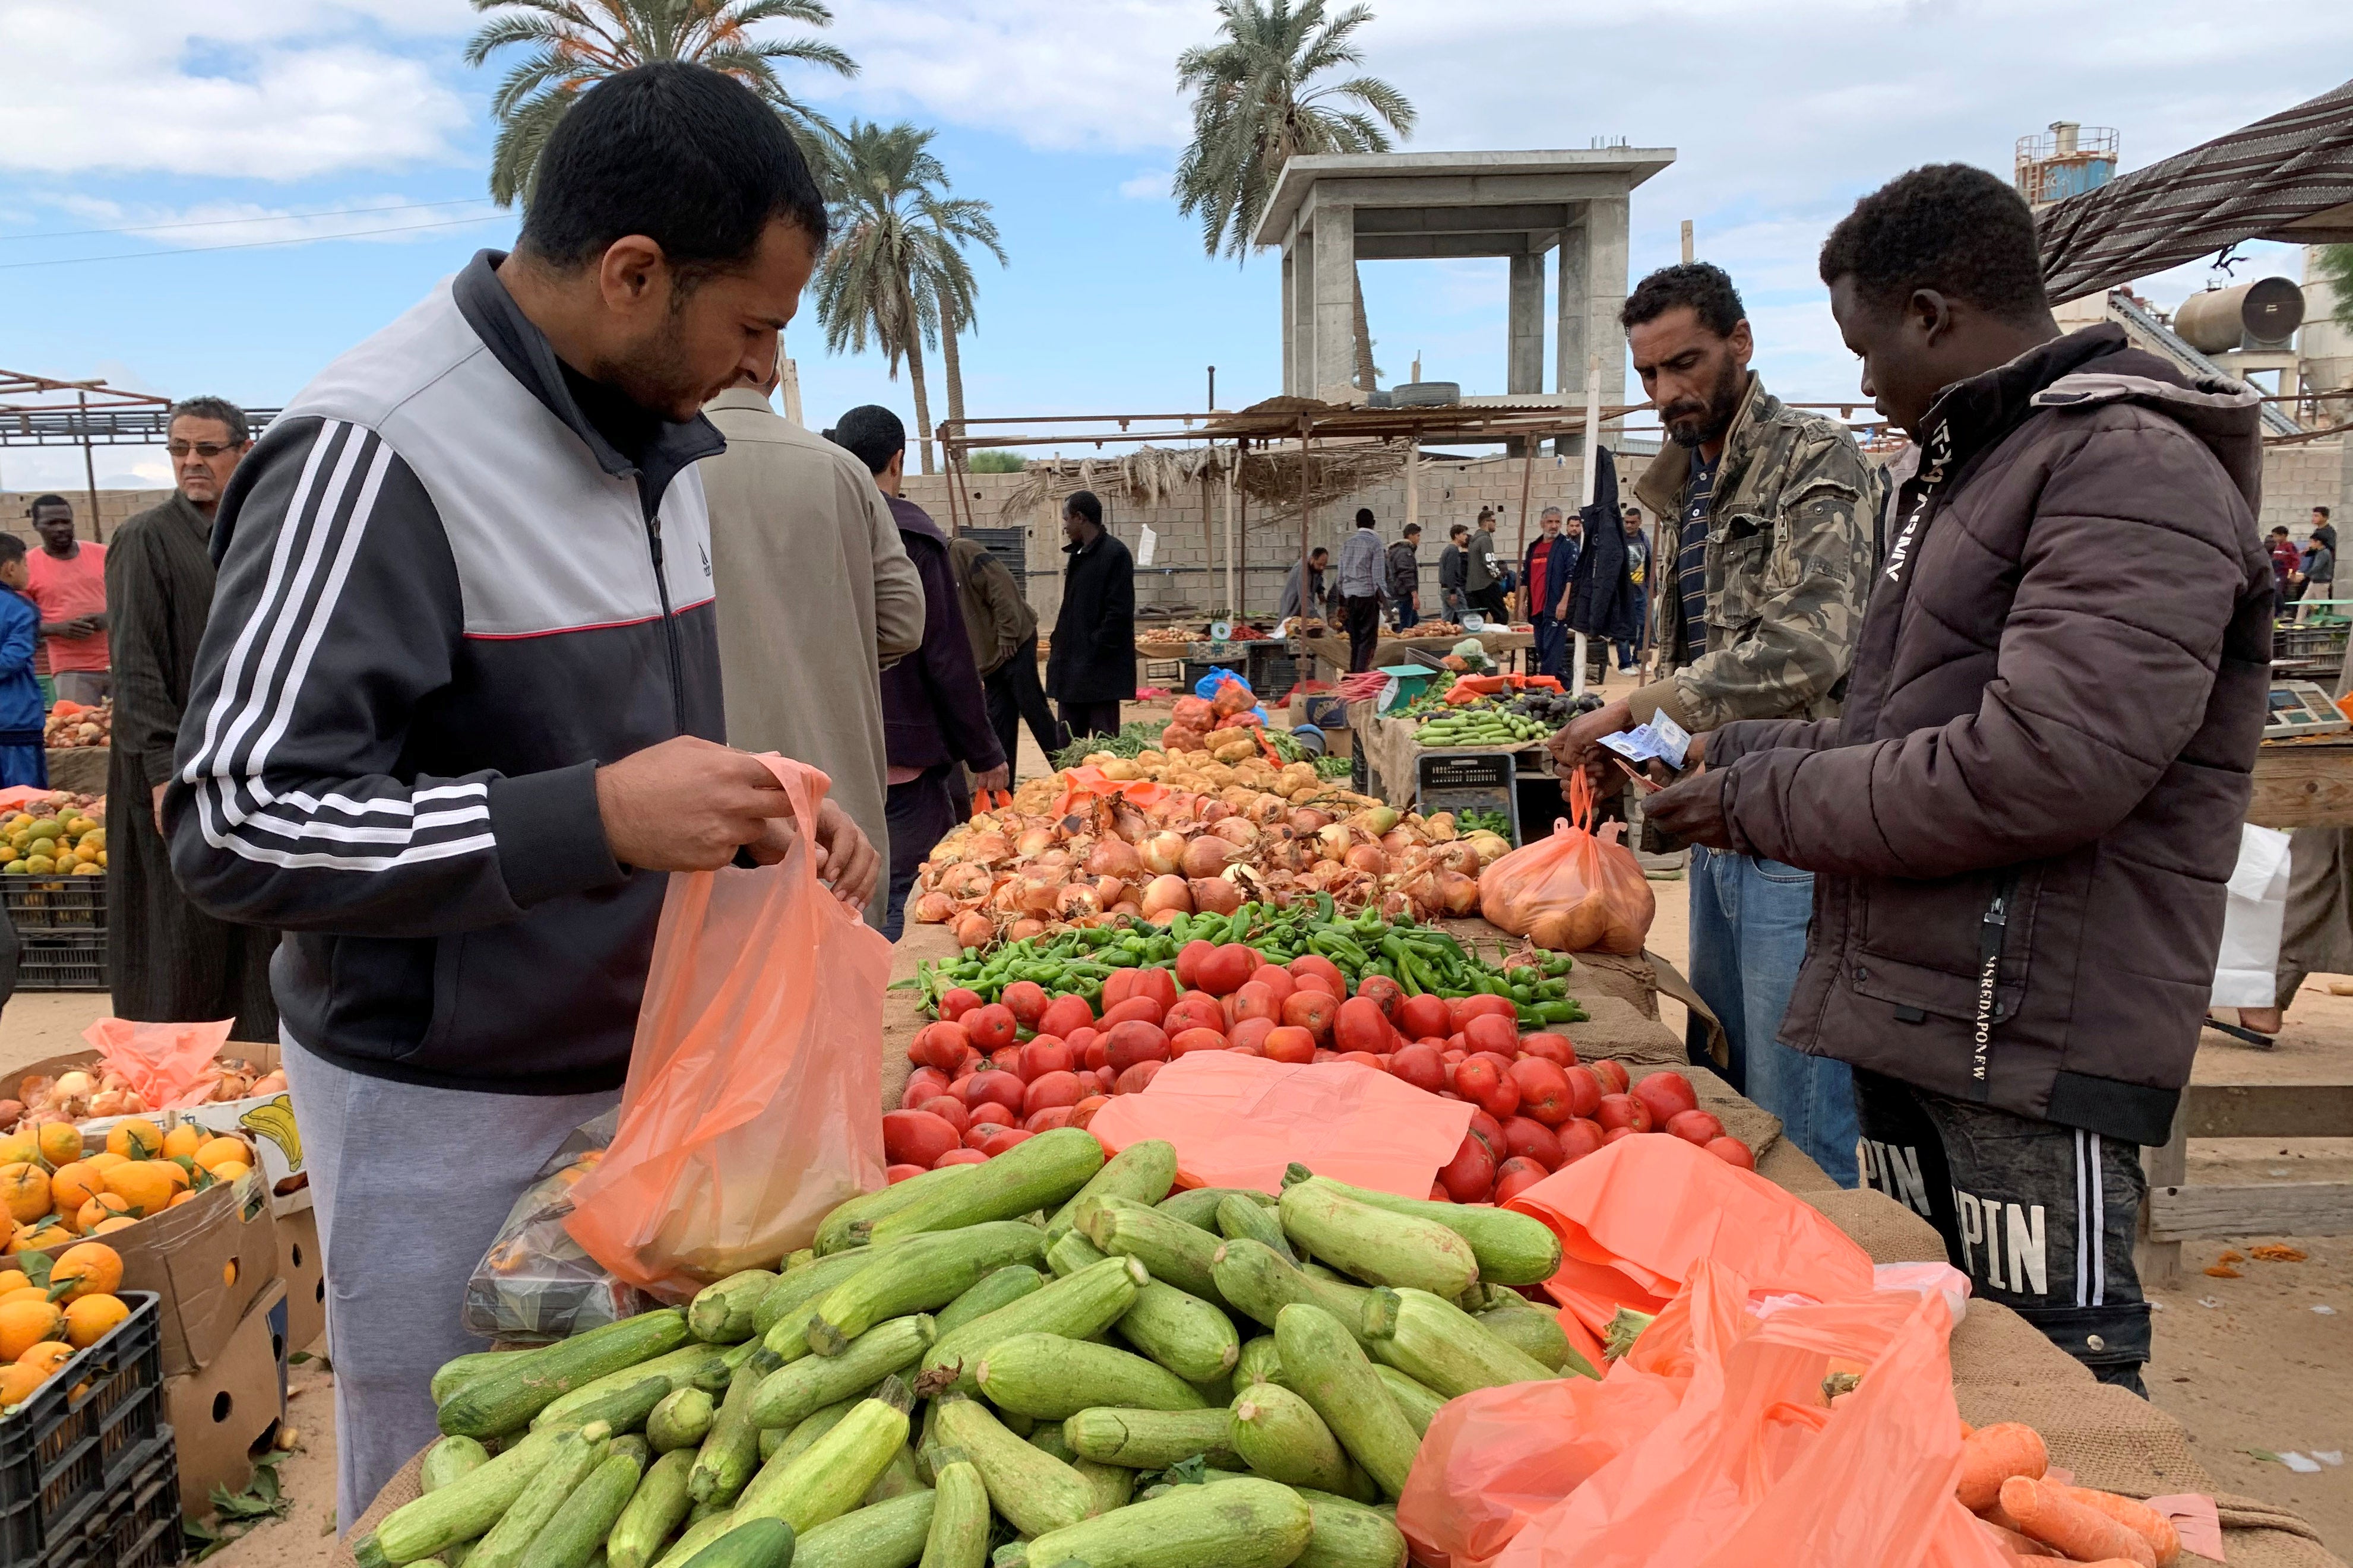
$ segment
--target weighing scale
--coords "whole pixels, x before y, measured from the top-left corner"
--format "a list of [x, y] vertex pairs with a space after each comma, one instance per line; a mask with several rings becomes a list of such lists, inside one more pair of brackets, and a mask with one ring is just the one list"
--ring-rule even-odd
[[2264, 740], [2325, 735], [2341, 735], [2353, 731], [2353, 724], [2320, 684], [2307, 680], [2291, 679], [2274, 681], [2269, 689], [2266, 720], [2263, 732]]

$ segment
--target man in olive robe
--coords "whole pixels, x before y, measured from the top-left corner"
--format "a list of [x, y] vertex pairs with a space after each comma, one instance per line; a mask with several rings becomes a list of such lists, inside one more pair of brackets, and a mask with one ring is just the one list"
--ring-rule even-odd
[[242, 409], [208, 396], [174, 405], [166, 431], [176, 486], [173, 499], [126, 521], [117, 532], [105, 560], [115, 707], [110, 763], [107, 819], [110, 974], [115, 1015], [137, 1021], [191, 1022], [234, 1018], [233, 1039], [275, 1042], [279, 1023], [267, 973], [277, 933], [222, 921], [197, 910], [175, 882], [156, 818], [214, 591], [216, 571], [209, 546], [214, 513], [238, 462], [252, 445]]

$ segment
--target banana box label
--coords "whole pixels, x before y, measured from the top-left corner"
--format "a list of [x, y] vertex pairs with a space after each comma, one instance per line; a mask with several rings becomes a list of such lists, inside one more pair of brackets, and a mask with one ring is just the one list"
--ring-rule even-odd
[[280, 1094], [196, 1106], [174, 1113], [181, 1120], [192, 1121], [209, 1130], [243, 1136], [256, 1147], [260, 1158], [260, 1171], [268, 1184], [273, 1215], [281, 1215], [310, 1208], [312, 1203], [302, 1142], [289, 1094]]

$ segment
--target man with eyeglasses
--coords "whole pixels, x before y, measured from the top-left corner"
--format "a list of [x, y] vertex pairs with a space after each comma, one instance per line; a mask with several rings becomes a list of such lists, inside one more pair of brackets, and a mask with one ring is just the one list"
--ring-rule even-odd
[[105, 590], [110, 611], [115, 714], [109, 765], [111, 978], [115, 1016], [143, 1021], [235, 1018], [234, 1039], [275, 1039], [279, 1023], [267, 973], [277, 933], [220, 921], [195, 908], [173, 878], [159, 814], [215, 585], [216, 571], [209, 549], [215, 515], [229, 479], [252, 445], [244, 411], [219, 397], [195, 397], [174, 405], [167, 422], [167, 447], [176, 485], [171, 500], [126, 521], [105, 557]]
[[26, 511], [41, 547], [28, 553], [26, 595], [39, 613], [42, 647], [57, 699], [93, 707], [110, 696], [108, 614], [104, 580], [105, 546], [78, 540], [73, 508], [62, 496], [48, 494], [36, 498]]

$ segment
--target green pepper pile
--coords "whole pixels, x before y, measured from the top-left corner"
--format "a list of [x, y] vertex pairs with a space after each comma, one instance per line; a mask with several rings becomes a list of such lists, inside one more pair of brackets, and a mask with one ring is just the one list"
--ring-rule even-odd
[[1006, 986], [1023, 980], [1040, 985], [1050, 995], [1078, 994], [1095, 1006], [1105, 981], [1120, 968], [1174, 967], [1178, 952], [1190, 942], [1239, 942], [1258, 950], [1270, 963], [1284, 964], [1307, 953], [1321, 954], [1341, 970], [1352, 994], [1363, 979], [1378, 974], [1395, 981], [1409, 996], [1429, 994], [1447, 998], [1492, 994], [1513, 1001], [1523, 1028], [1537, 1028], [1585, 1020], [1587, 1015], [1567, 994], [1570, 955], [1543, 952], [1505, 969], [1485, 963], [1450, 932], [1407, 918], [1389, 922], [1371, 909], [1353, 917], [1340, 915], [1327, 894], [1286, 909], [1248, 902], [1230, 915], [1176, 915], [1166, 928], [1140, 921], [1080, 929], [1000, 945], [984, 956], [972, 950], [950, 963], [923, 963], [914, 982], [933, 1012], [948, 991], [963, 987], [994, 1002]]
[[1509, 840], [1512, 836], [1511, 815], [1505, 810], [1462, 810], [1455, 814], [1458, 831], [1465, 835], [1476, 831], [1485, 831]]

